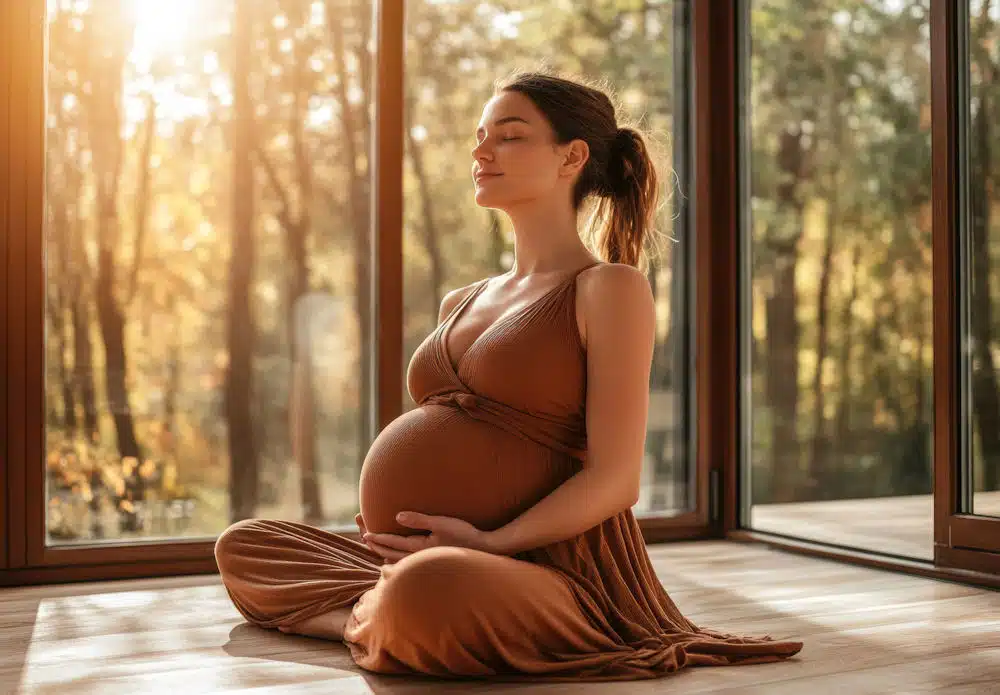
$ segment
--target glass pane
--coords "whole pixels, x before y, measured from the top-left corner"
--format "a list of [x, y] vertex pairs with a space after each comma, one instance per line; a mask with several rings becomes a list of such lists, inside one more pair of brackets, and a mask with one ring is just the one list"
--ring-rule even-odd
[[928, 0], [753, 0], [749, 7], [750, 65], [747, 73], [750, 213], [746, 244], [750, 315], [746, 322], [751, 389], [746, 426], [749, 435], [751, 526], [757, 529], [829, 543], [925, 559], [932, 558], [932, 398], [930, 98]]
[[352, 523], [357, 507], [357, 473], [371, 435], [363, 428], [372, 395], [365, 390], [371, 357], [368, 307], [369, 249], [367, 210], [368, 166], [372, 9], [369, 0], [341, 0], [334, 18], [324, 11], [331, 3], [215, 0], [51, 0], [48, 17], [46, 287], [46, 378], [47, 522], [49, 543], [216, 535], [235, 519], [263, 516], [330, 524]]
[[967, 341], [971, 415], [968, 422], [971, 432], [972, 473], [969, 487], [973, 491], [971, 512], [982, 515], [1000, 516], [1000, 338], [1000, 286], [998, 270], [1000, 266], [1000, 4], [983, 0], [971, 0], [969, 20], [969, 88], [970, 109], [968, 116], [968, 246], [966, 279], [969, 295]]
[[[688, 443], [689, 317], [687, 274], [693, 257], [684, 203], [689, 191], [686, 153], [688, 37], [687, 3], [674, 0], [643, 3], [605, 3], [599, 12], [583, 3], [541, 3], [522, 0], [500, 3], [407, 1], [405, 218], [404, 249], [406, 370], [413, 352], [436, 326], [441, 299], [449, 291], [511, 268], [514, 235], [505, 214], [476, 205], [471, 172], [474, 132], [495, 80], [516, 68], [541, 64], [610, 83], [629, 108], [624, 118], [644, 117], [640, 124], [660, 142], [663, 155], [660, 169], [666, 203], [658, 216], [658, 230], [674, 239], [665, 243], [648, 274], [658, 303], [659, 324], [653, 372], [644, 484], [636, 513], [672, 514], [689, 509], [693, 503], [693, 455]], [[407, 409], [416, 406], [407, 392]]]

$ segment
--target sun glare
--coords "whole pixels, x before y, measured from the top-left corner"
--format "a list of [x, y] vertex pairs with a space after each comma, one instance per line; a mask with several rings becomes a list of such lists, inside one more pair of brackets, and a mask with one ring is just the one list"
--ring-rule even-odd
[[133, 6], [135, 19], [134, 51], [137, 55], [154, 56], [166, 53], [182, 53], [189, 35], [190, 25], [195, 19], [194, 13], [198, 0], [174, 0], [170, 2], [163, 0], [131, 0]]

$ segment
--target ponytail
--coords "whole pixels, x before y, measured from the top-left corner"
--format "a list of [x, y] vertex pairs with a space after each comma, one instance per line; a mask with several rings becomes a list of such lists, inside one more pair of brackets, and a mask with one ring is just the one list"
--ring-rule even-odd
[[596, 216], [604, 222], [598, 240], [597, 251], [604, 260], [613, 263], [621, 263], [638, 267], [643, 256], [644, 245], [655, 215], [659, 193], [658, 179], [655, 166], [641, 134], [632, 128], [619, 128], [610, 149], [604, 180], [595, 188], [599, 198], [596, 210]]

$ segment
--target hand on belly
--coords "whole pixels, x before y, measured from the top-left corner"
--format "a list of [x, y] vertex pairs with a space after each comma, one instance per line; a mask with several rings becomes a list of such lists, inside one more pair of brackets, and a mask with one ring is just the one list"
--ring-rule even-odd
[[374, 441], [362, 468], [359, 487], [359, 503], [364, 520], [370, 532], [412, 535], [426, 532], [402, 526], [395, 518], [399, 512], [412, 512], [461, 519], [486, 532], [506, 524], [558, 486], [567, 472], [555, 470], [548, 450], [446, 406], [422, 406], [403, 414], [387, 426]]

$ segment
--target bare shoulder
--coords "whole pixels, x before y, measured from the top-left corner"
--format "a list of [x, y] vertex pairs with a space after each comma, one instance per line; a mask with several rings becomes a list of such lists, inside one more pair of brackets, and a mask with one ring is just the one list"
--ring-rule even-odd
[[585, 343], [587, 334], [635, 336], [651, 333], [655, 326], [655, 302], [648, 279], [642, 272], [633, 266], [617, 263], [601, 263], [580, 273], [577, 282], [577, 313], [580, 320], [581, 334]]
[[438, 320], [439, 325], [458, 305], [481, 281], [478, 281], [465, 286], [451, 290], [445, 294], [441, 301]]

